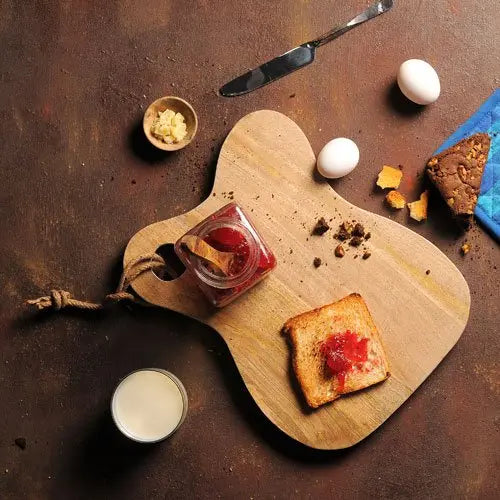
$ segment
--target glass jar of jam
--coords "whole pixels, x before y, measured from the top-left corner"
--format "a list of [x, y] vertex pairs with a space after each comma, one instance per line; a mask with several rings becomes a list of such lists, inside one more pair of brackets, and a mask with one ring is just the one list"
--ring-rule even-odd
[[[276, 265], [276, 258], [272, 252], [263, 240], [240, 206], [235, 203], [231, 203], [218, 210], [189, 231], [175, 243], [175, 251], [182, 262], [195, 278], [198, 286], [214, 306], [223, 307], [231, 302], [266, 276]], [[219, 251], [234, 253], [233, 259], [226, 275], [204, 259], [192, 253], [182, 245], [182, 238], [187, 235], [192, 235], [202, 239], [209, 245]]]

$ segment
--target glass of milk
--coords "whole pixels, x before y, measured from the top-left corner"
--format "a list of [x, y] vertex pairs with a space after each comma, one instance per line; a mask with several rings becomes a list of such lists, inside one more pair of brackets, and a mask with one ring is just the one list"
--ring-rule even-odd
[[114, 392], [111, 403], [111, 411], [114, 422], [120, 431], [127, 437], [135, 441], [143, 443], [154, 443], [165, 439], [174, 433], [180, 426], [184, 420], [188, 407], [188, 402], [186, 390], [180, 380], [171, 373], [162, 369], [154, 368], [148, 368], [135, 371], [126, 376], [118, 385]]

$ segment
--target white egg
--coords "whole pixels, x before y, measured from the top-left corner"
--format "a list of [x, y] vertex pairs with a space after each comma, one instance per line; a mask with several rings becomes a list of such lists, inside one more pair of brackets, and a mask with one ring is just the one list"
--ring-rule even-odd
[[356, 144], [351, 140], [347, 138], [337, 138], [328, 142], [319, 153], [317, 160], [317, 169], [322, 176], [333, 179], [342, 177], [350, 173], [357, 165], [359, 161], [359, 150]]
[[400, 66], [397, 77], [397, 81], [400, 89], [405, 96], [410, 100], [421, 105], [426, 105], [435, 102], [438, 98], [441, 90], [439, 77], [433, 67], [425, 61], [417, 59], [411, 59], [406, 61]]

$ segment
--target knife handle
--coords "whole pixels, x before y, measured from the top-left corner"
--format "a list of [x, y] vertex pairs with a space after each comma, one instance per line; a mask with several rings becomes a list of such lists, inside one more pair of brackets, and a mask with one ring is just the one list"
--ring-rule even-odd
[[307, 44], [317, 48], [335, 39], [355, 27], [389, 10], [393, 5], [393, 0], [380, 0], [369, 7], [364, 11], [348, 22], [333, 29]]

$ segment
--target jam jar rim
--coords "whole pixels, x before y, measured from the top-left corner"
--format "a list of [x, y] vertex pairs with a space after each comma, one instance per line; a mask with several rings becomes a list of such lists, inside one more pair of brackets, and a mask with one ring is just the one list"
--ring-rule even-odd
[[214, 220], [210, 221], [197, 230], [195, 234], [202, 238], [208, 235], [211, 231], [223, 227], [233, 228], [243, 234], [248, 244], [249, 250], [249, 256], [241, 272], [235, 276], [225, 277], [212, 273], [202, 266], [203, 272], [196, 264], [192, 264], [192, 270], [196, 277], [206, 284], [214, 288], [221, 289], [229, 289], [240, 285], [246, 281], [251, 277], [258, 267], [258, 255], [259, 243], [253, 231], [240, 221], [229, 217], [222, 217]]

